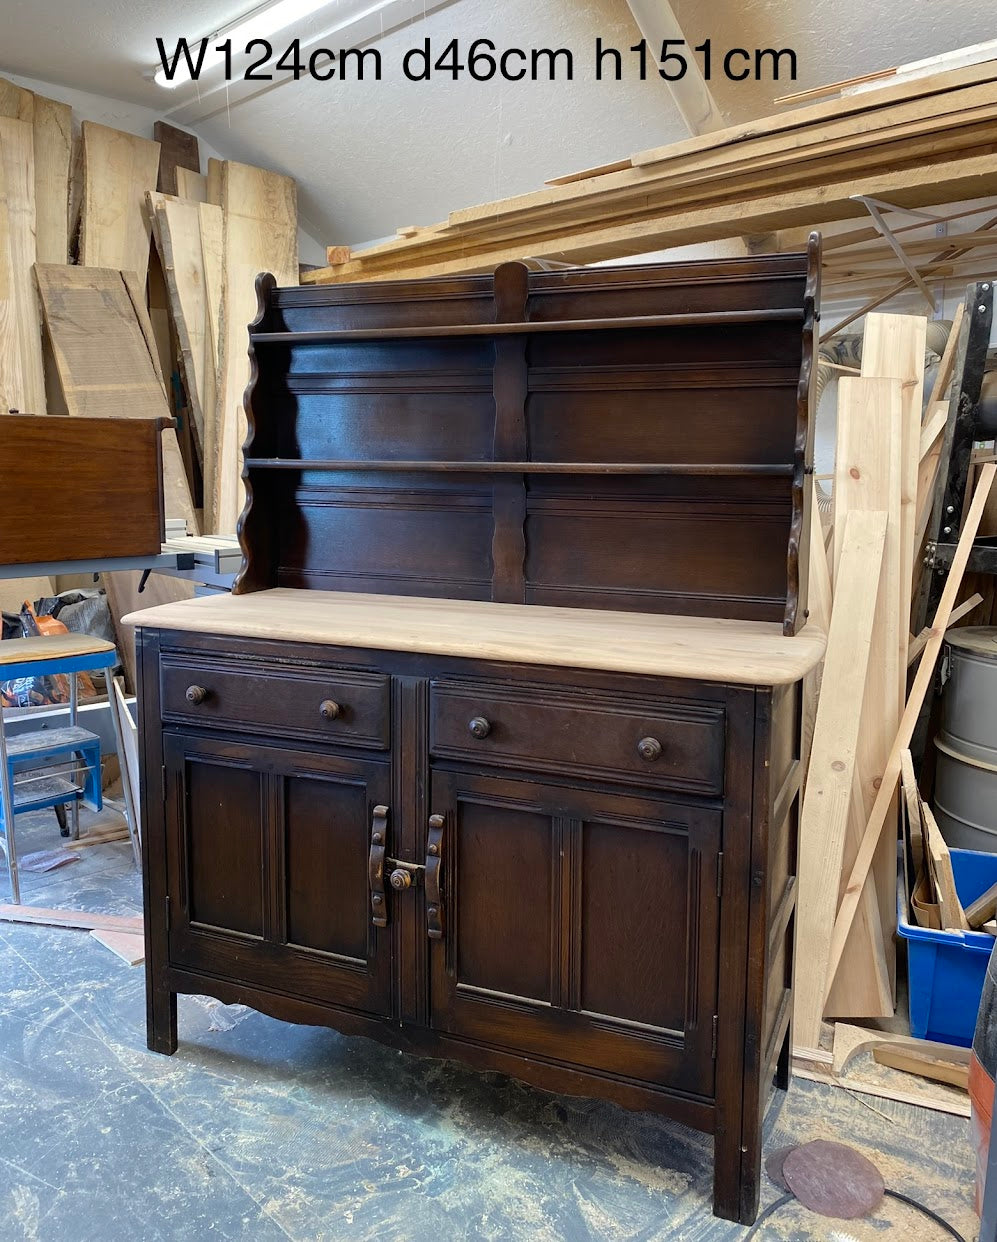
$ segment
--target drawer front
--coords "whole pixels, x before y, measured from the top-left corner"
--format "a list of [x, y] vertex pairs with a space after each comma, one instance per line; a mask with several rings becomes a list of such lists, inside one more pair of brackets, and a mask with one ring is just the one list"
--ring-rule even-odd
[[536, 771], [688, 790], [699, 794], [718, 795], [723, 792], [725, 721], [722, 705], [578, 690], [571, 692], [544, 686], [507, 686], [481, 682], [434, 681], [431, 685], [431, 749], [434, 756]]
[[165, 721], [265, 732], [269, 736], [310, 739], [382, 751], [390, 745], [389, 714], [389, 677], [378, 674], [324, 669], [318, 666], [296, 667], [254, 659], [240, 662], [230, 659], [164, 653], [161, 664], [162, 713]]

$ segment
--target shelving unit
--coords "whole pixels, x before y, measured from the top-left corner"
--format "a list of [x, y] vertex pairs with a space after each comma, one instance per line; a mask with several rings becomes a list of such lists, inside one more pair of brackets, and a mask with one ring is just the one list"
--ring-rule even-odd
[[258, 281], [259, 314], [249, 330], [255, 377], [247, 396], [250, 430], [244, 463], [247, 502], [239, 529], [247, 560], [234, 589], [240, 593], [281, 586], [740, 618], [779, 622], [792, 634], [801, 624], [806, 531], [803, 484], [811, 453], [807, 411], [819, 264], [816, 238], [806, 253], [712, 263], [533, 273], [513, 262], [488, 275], [384, 285], [279, 289], [269, 277]]

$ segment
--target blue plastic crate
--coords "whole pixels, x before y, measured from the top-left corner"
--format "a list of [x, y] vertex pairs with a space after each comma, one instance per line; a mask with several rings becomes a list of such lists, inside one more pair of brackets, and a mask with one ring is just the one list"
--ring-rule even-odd
[[[937, 931], [906, 923], [902, 907], [898, 912], [898, 932], [908, 943], [909, 1007], [911, 1029], [913, 1036], [965, 1046], [971, 1046], [988, 961], [995, 939], [985, 932]], [[951, 859], [957, 894], [965, 908], [997, 882], [997, 854], [951, 849]]]

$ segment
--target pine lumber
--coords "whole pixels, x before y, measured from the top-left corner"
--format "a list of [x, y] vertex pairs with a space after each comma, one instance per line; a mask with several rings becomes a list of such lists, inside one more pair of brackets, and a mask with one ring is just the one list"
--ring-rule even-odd
[[929, 1053], [913, 1047], [895, 1047], [888, 1044], [879, 1044], [872, 1051], [873, 1058], [878, 1064], [958, 1087], [968, 1092], [968, 1079], [969, 1071], [968, 1060], [956, 1062], [947, 1055]]
[[825, 999], [828, 955], [855, 771], [859, 734], [860, 710], [867, 676], [887, 530], [887, 513], [854, 511], [848, 513], [841, 537], [839, 571], [824, 663], [823, 691], [818, 705], [807, 785], [804, 793], [800, 829], [799, 894], [797, 913], [797, 951], [808, 969], [797, 973], [794, 1001], [794, 1037], [797, 1047], [817, 1048]]
[[186, 131], [177, 128], [164, 121], [158, 120], [153, 125], [153, 139], [160, 144], [160, 153], [158, 179], [155, 189], [170, 195], [179, 194], [177, 173], [180, 168], [199, 174], [200, 168], [199, 142], [196, 136]]
[[0, 921], [5, 922], [50, 926], [59, 926], [89, 931], [93, 929], [137, 933], [143, 930], [143, 920], [141, 916], [125, 916], [93, 913], [85, 911], [37, 907], [21, 905], [0, 905]]
[[[949, 629], [983, 602], [983, 598], [980, 594], [976, 593], [953, 610], [945, 628]], [[932, 632], [931, 628], [926, 627], [915, 638], [911, 639], [908, 650], [908, 664], [913, 664], [924, 649]]]
[[207, 177], [203, 174], [178, 166], [176, 170], [177, 195], [185, 200], [200, 202], [207, 202]]
[[32, 269], [36, 259], [36, 234], [32, 122], [0, 117], [0, 412], [16, 409], [24, 413], [43, 414], [47, 411], [42, 355], [41, 320]]
[[965, 917], [969, 927], [975, 929], [992, 919], [997, 911], [997, 884], [994, 884], [965, 909]]
[[839, 966], [844, 946], [859, 903], [862, 889], [874, 859], [900, 772], [902, 751], [909, 746], [926, 693], [931, 682], [948, 620], [953, 608], [993, 482], [997, 466], [991, 463], [982, 467], [932, 626], [933, 632], [927, 643], [910, 690], [907, 703], [876, 800], [839, 907], [831, 940], [828, 968], [829, 987]]
[[[810, 522], [808, 600], [809, 621], [826, 634], [829, 628], [832, 610], [832, 592], [827, 553], [825, 547], [820, 515], [816, 497], [812, 495], [810, 505]], [[809, 764], [816, 715], [823, 675], [822, 660], [804, 678], [802, 697], [801, 771], [804, 788]]]
[[72, 110], [71, 106], [35, 94], [33, 113], [34, 170], [36, 222], [36, 250], [38, 262], [65, 264], [69, 259], [69, 203], [72, 144]]
[[[858, 217], [865, 211], [856, 194], [881, 198], [906, 208], [990, 196], [997, 194], [997, 155], [987, 154], [947, 160], [943, 163], [882, 171], [788, 190], [774, 188], [768, 193], [700, 207], [676, 210], [664, 204], [632, 205], [610, 221], [595, 220], [582, 229], [544, 221], [543, 216], [528, 229], [513, 230], [496, 240], [484, 226], [477, 235], [451, 229], [432, 237], [401, 240], [357, 252], [349, 263], [304, 273], [302, 283], [345, 283], [351, 281], [445, 276], [490, 269], [499, 263], [519, 260], [525, 255], [584, 263], [631, 256], [656, 250], [754, 233], [765, 233]], [[647, 204], [646, 192], [637, 202]], [[899, 287], [908, 287], [909, 276]]]
[[930, 807], [922, 800], [920, 806], [924, 835], [924, 843], [935, 885], [943, 930], [969, 930], [970, 925], [957, 895], [949, 851]]
[[220, 313], [213, 521], [216, 533], [234, 532], [245, 499], [242, 478], [242, 448], [248, 428], [242, 399], [249, 381], [248, 326], [257, 314], [255, 279], [260, 272], [271, 271], [279, 285], [298, 284], [298, 259], [296, 185], [292, 177], [234, 162], [209, 161], [209, 198], [218, 193], [224, 224], [222, 296]]
[[[843, 376], [839, 382], [836, 458], [833, 495], [835, 529], [843, 529], [850, 511], [877, 510], [888, 514], [880, 588], [857, 742], [854, 800], [848, 818], [842, 858], [844, 874], [849, 872], [876, 794], [877, 783], [899, 721], [902, 681], [899, 659], [899, 620], [892, 602], [901, 595], [901, 486], [899, 453], [903, 406], [900, 380]], [[891, 859], [877, 860], [876, 870], [866, 883], [860, 910], [847, 945], [840, 981], [830, 992], [825, 1012], [836, 1017], [890, 1016], [894, 1008], [892, 981], [895, 969], [894, 930], [896, 891], [895, 850]], [[884, 888], [889, 896], [889, 910], [883, 895]]]
[[[152, 329], [141, 321], [121, 271], [58, 265], [37, 265], [36, 274], [59, 387], [68, 413], [107, 417], [166, 418], [170, 416], [161, 378], [154, 362], [148, 335]], [[193, 532], [198, 533], [194, 510], [175, 430], [167, 427], [163, 432], [164, 501], [166, 517], [184, 518]]]
[[148, 268], [151, 227], [145, 209], [145, 193], [156, 186], [160, 154], [159, 143], [85, 120], [82, 125], [83, 184], [80, 229], [80, 265], [88, 267], [134, 271], [144, 283]]
[[129, 966], [137, 966], [145, 961], [144, 936], [141, 931], [132, 932], [98, 929], [94, 929], [90, 931], [91, 937], [114, 953]]

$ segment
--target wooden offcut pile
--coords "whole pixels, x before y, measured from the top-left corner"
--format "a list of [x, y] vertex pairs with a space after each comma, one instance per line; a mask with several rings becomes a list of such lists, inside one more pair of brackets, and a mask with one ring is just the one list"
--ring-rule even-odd
[[330, 248], [329, 267], [304, 275], [304, 282], [327, 283], [434, 276], [486, 270], [504, 261], [532, 257], [576, 263], [599, 261], [692, 243], [805, 228], [867, 214], [859, 195], [907, 207], [989, 197], [997, 193], [997, 156], [993, 142], [997, 111], [997, 62], [988, 61], [805, 107], [637, 154], [609, 165], [551, 183], [537, 192], [454, 211], [442, 224], [400, 230], [397, 238], [352, 254], [340, 246]]
[[794, 1042], [799, 1056], [820, 1061], [821, 1018], [892, 1016], [895, 1003], [894, 986], [898, 825], [902, 804], [917, 840], [916, 864], [943, 910], [942, 921], [961, 918], [944, 844], [917, 792], [909, 752], [916, 725], [930, 695], [946, 628], [983, 602], [963, 578], [997, 468], [991, 461], [970, 472], [967, 504], [954, 557], [930, 625], [918, 632], [914, 601], [923, 561], [921, 547], [936, 493], [936, 475], [948, 469], [944, 454], [960, 411], [960, 368], [974, 305], [958, 312], [927, 401], [923, 400], [927, 321], [920, 316], [871, 314], [866, 317], [860, 371], [839, 379], [836, 459], [833, 482], [833, 518], [825, 530], [815, 515], [811, 541], [810, 616], [829, 629], [822, 679], [812, 678], [805, 695], [805, 733], [810, 749], [801, 816]]
[[202, 176], [196, 137], [157, 122], [155, 141], [85, 121], [74, 138], [72, 109], [0, 79], [0, 411], [102, 415], [121, 418], [175, 417], [177, 429], [164, 432], [165, 516], [184, 519], [190, 534], [234, 531], [242, 506], [241, 445], [246, 433], [242, 399], [249, 377], [247, 326], [256, 314], [254, 282], [259, 271], [272, 271], [282, 285], [298, 282], [296, 187], [292, 178], [242, 164], [212, 160]]

